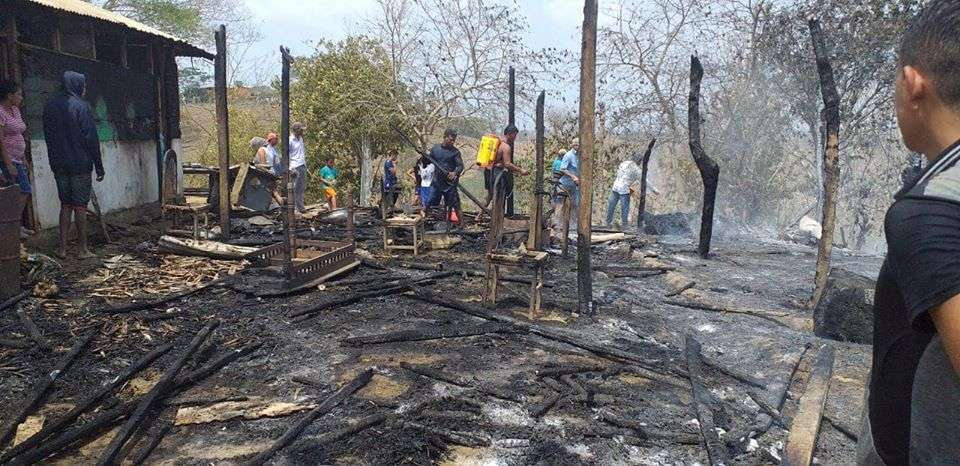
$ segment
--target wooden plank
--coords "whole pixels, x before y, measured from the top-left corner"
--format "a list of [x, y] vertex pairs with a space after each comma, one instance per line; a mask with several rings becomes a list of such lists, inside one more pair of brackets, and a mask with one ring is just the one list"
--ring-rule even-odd
[[219, 182], [218, 186], [219, 198], [219, 212], [222, 239], [229, 239], [230, 227], [229, 215], [230, 217], [229, 166], [230, 161], [229, 146], [228, 106], [227, 97], [226, 58], [226, 26], [221, 24], [215, 34], [216, 48], [217, 52], [215, 60], [215, 85], [219, 167]]
[[544, 110], [545, 92], [541, 91], [536, 104], [535, 120], [536, 130], [535, 151], [536, 159], [534, 193], [534, 203], [529, 229], [527, 249], [531, 251], [538, 251], [543, 249], [543, 233], [544, 229], [543, 218], [543, 198], [545, 141]]
[[826, 344], [819, 352], [811, 372], [805, 391], [800, 400], [798, 408], [790, 427], [790, 431], [786, 444], [782, 465], [789, 466], [806, 466], [811, 465], [829, 389], [835, 356], [835, 347]]
[[595, 314], [592, 291], [591, 256], [590, 239], [592, 235], [593, 163], [595, 136], [597, 12], [598, 8], [596, 0], [584, 0], [584, 17], [582, 31], [579, 122], [580, 151], [579, 155], [580, 181], [580, 207], [578, 213], [578, 241], [577, 254], [578, 276], [578, 309], [580, 314], [591, 316]]
[[700, 429], [711, 465], [723, 465], [729, 463], [728, 453], [725, 444], [720, 440], [715, 427], [714, 416], [712, 408], [712, 398], [709, 391], [703, 384], [701, 353], [701, 344], [690, 335], [686, 335], [685, 342], [685, 347], [687, 362], [687, 369], [691, 386], [697, 417], [700, 425]]
[[249, 170], [249, 163], [244, 162], [242, 161], [239, 167], [238, 174], [235, 180], [230, 193], [230, 202], [231, 206], [236, 206], [239, 202], [239, 197]]

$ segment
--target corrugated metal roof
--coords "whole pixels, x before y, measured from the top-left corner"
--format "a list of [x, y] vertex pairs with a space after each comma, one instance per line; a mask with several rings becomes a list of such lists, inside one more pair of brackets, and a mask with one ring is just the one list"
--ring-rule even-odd
[[30, 3], [78, 15], [97, 19], [121, 25], [140, 32], [172, 41], [183, 47], [185, 51], [193, 55], [211, 58], [212, 54], [177, 37], [118, 14], [101, 8], [82, 0], [25, 0]]

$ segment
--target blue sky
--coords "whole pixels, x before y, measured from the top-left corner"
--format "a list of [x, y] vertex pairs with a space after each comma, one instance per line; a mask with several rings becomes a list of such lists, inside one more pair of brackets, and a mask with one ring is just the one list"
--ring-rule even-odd
[[[265, 61], [271, 63], [278, 60], [276, 51], [281, 44], [288, 46], [294, 54], [305, 54], [311, 51], [310, 42], [320, 38], [339, 40], [349, 35], [361, 33], [364, 29], [363, 22], [378, 11], [377, 0], [245, 0], [254, 20], [258, 24], [263, 36], [262, 40], [252, 46], [245, 57], [245, 61]], [[521, 13], [525, 16], [530, 27], [528, 38], [528, 45], [535, 49], [550, 47], [566, 48], [573, 50], [579, 49], [579, 27], [582, 21], [583, 0], [517, 0]], [[245, 77], [256, 72], [261, 78], [243, 78], [247, 82], [256, 81], [268, 82], [274, 74], [264, 70], [270, 67], [245, 67]]]

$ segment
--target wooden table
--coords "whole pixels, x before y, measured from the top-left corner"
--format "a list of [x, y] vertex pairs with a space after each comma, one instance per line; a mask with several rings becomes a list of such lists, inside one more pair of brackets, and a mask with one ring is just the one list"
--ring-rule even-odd
[[[424, 243], [425, 225], [425, 218], [419, 214], [415, 216], [398, 216], [389, 218], [384, 221], [383, 237], [384, 241], [384, 249], [388, 254], [392, 251], [396, 250], [405, 251], [409, 250], [413, 252], [414, 256], [418, 254]], [[395, 231], [409, 229], [412, 233], [412, 244], [397, 244]]]
[[490, 272], [487, 277], [487, 281], [485, 301], [495, 305], [497, 298], [500, 278], [500, 267], [519, 267], [533, 270], [534, 276], [531, 285], [529, 309], [529, 318], [534, 320], [539, 313], [541, 305], [541, 291], [543, 287], [545, 265], [548, 256], [548, 252], [528, 251], [524, 255], [516, 254], [500, 253], [495, 251], [486, 254], [486, 259], [488, 263]]

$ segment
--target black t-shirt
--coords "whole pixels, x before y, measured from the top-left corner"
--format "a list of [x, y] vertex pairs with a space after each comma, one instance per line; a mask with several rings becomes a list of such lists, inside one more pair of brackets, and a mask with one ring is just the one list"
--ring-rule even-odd
[[436, 144], [430, 151], [430, 155], [437, 165], [434, 177], [434, 186], [439, 191], [447, 191], [455, 185], [454, 181], [447, 179], [447, 173], [454, 172], [458, 174], [462, 173], [464, 169], [464, 165], [461, 153], [456, 147], [446, 147], [440, 144]]
[[[932, 164], [915, 185], [905, 187], [886, 214], [885, 229], [888, 252], [877, 282], [874, 311], [874, 333], [873, 366], [870, 384], [869, 412], [874, 443], [883, 460], [890, 465], [909, 464], [910, 411], [913, 382], [919, 360], [936, 330], [927, 312], [960, 293], [960, 170], [955, 161], [943, 160], [950, 163]], [[945, 157], [960, 158], [960, 144], [956, 144], [945, 152]]]

